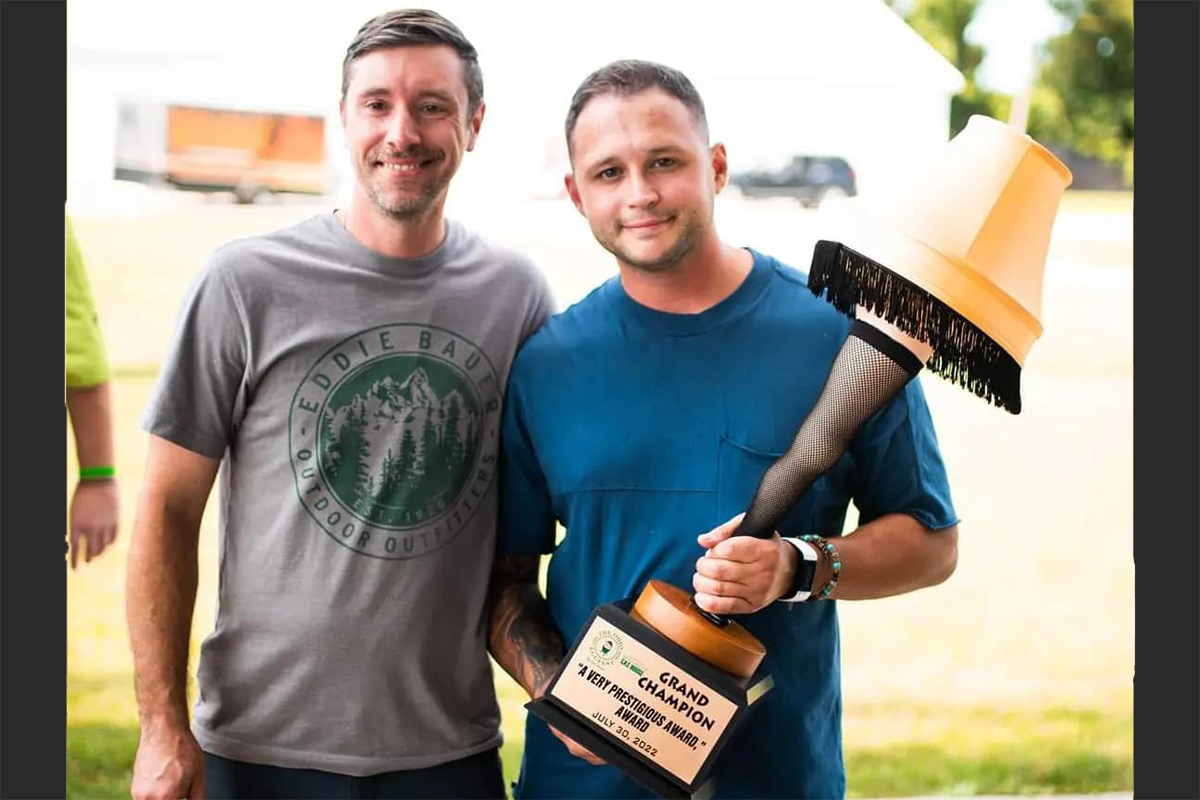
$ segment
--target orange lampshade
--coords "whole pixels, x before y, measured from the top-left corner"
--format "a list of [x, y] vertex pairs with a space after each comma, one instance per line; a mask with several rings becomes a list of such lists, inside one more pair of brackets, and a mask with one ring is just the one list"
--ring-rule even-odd
[[913, 180], [905, 190], [875, 209], [850, 242], [819, 242], [808, 282], [814, 293], [827, 292], [831, 302], [847, 313], [857, 305], [869, 310], [934, 348], [927, 367], [1016, 414], [1020, 409], [1019, 372], [1033, 343], [1042, 333], [1042, 281], [1051, 231], [1061, 196], [1071, 181], [1071, 172], [1043, 146], [1019, 131], [992, 118], [976, 115]]

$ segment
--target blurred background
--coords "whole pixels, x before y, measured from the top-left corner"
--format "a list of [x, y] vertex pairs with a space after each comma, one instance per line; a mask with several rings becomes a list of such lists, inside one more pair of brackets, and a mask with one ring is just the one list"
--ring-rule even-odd
[[[561, 125], [573, 89], [589, 71], [618, 57], [647, 57], [685, 70], [705, 99], [713, 139], [726, 144], [735, 181], [716, 200], [720, 233], [806, 270], [816, 238], [829, 238], [874, 196], [902, 183], [975, 113], [1027, 116], [1027, 131], [1071, 166], [1076, 180], [1060, 206], [1045, 273], [1043, 333], [1022, 373], [1024, 411], [1014, 418], [935, 378], [923, 377], [962, 521], [958, 571], [940, 588], [878, 602], [840, 604], [849, 796], [1131, 793], [1134, 576], [1132, 557], [1132, 323], [1133, 13], [1131, 0], [743, 0], [734, 7], [656, 0], [571, 4], [523, 0], [503, 4], [450, 0], [426, 4], [458, 24], [479, 50], [488, 107], [480, 140], [452, 185], [446, 213], [535, 258], [564, 308], [617, 271], [561, 190], [567, 163]], [[117, 462], [123, 508], [117, 545], [68, 576], [67, 797], [126, 797], [138, 730], [123, 612], [124, 562], [147, 441], [137, 422], [164, 353], [184, 289], [212, 248], [234, 237], [267, 232], [343, 204], [352, 179], [337, 112], [342, 56], [359, 25], [393, 4], [359, 0], [305, 7], [274, 0], [210, 0], [203, 7], [139, 0], [71, 5], [68, 20], [68, 209], [82, 248], [114, 374]], [[215, 503], [204, 522], [192, 655], [213, 624], [216, 584]], [[522, 741], [524, 694], [497, 669], [504, 720], [506, 773], [515, 778]], [[75, 483], [74, 452], [68, 452], [67, 497]]]

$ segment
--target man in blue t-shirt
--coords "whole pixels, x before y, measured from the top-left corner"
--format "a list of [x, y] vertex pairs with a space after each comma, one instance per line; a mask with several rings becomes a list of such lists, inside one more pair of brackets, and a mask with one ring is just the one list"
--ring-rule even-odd
[[[504, 414], [499, 552], [493, 580], [490, 643], [495, 659], [537, 699], [595, 605], [637, 595], [652, 577], [695, 590], [697, 606], [718, 613], [732, 613], [767, 649], [764, 665], [776, 684], [721, 753], [713, 774], [716, 797], [841, 797], [846, 793], [841, 741], [840, 658], [835, 600], [881, 598], [940, 583], [954, 570], [957, 554], [957, 521], [928, 409], [916, 380], [864, 424], [839, 462], [810, 487], [771, 540], [730, 536], [766, 468], [784, 451], [813, 405], [852, 323], [806, 289], [804, 275], [768, 256], [721, 242], [713, 222], [714, 197], [729, 177], [723, 144], [710, 145], [702, 101], [685, 75], [662, 65], [624, 60], [589, 75], [573, 97], [565, 128], [573, 172], [566, 179], [568, 192], [598, 241], [618, 259], [619, 275], [549, 322], [527, 342], [514, 363]], [[646, 797], [649, 792], [530, 714], [517, 798]], [[812, 554], [801, 534], [829, 536], [840, 552], [840, 577], [821, 559], [811, 586], [795, 585], [796, 563]], [[859, 510], [860, 527], [839, 538], [851, 499]], [[551, 552], [545, 598], [537, 588], [539, 558]], [[555, 543], [556, 522], [565, 526], [565, 538]]]

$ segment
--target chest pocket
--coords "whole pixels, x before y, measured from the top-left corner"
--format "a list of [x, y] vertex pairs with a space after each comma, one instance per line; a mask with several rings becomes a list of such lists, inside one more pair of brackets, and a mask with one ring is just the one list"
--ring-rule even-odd
[[[827, 536], [841, 534], [847, 506], [851, 498], [851, 487], [855, 469], [852, 456], [847, 452], [831, 469], [816, 479], [784, 517], [778, 528], [780, 535], [795, 537], [809, 532]], [[727, 433], [720, 436], [717, 477], [717, 512], [721, 522], [746, 511], [766, 470], [783, 454], [783, 449], [762, 450], [737, 441]]]

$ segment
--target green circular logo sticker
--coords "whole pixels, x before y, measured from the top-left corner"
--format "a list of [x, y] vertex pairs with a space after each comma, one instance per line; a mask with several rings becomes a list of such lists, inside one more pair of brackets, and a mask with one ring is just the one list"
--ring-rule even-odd
[[499, 387], [493, 367], [476, 345], [451, 332], [430, 326], [398, 324], [369, 329], [346, 339], [324, 354], [305, 376], [294, 395], [289, 415], [290, 458], [300, 502], [326, 533], [340, 543], [363, 554], [392, 560], [425, 555], [449, 541], [472, 519], [495, 475], [500, 405]]
[[620, 637], [615, 631], [603, 630], [593, 638], [589, 648], [591, 658], [600, 665], [608, 665], [616, 661], [622, 650], [622, 642]]

